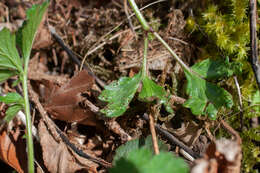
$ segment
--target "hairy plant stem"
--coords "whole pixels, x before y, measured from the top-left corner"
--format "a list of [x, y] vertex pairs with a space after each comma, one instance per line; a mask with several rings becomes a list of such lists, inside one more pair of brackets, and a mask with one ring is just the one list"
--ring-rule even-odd
[[29, 61], [29, 57], [24, 59], [26, 60], [25, 61], [24, 70], [21, 77], [22, 79], [23, 94], [24, 96], [25, 106], [24, 106], [26, 118], [26, 134], [27, 148], [28, 166], [28, 172], [30, 173], [34, 173], [34, 150], [32, 132], [32, 128], [30, 110], [30, 106], [28, 94], [27, 81], [28, 67]]

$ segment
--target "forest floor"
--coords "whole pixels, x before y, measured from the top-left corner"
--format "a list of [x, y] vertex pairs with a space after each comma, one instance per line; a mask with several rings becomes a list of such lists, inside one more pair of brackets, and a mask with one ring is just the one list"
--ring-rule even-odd
[[[106, 104], [97, 98], [106, 85], [118, 79], [123, 76], [132, 77], [140, 71], [142, 65], [143, 51], [143, 33], [140, 25], [136, 18], [132, 17], [133, 28], [130, 27], [126, 15], [123, 1], [112, 0], [108, 1], [102, 0], [95, 1], [87, 0], [57, 0], [51, 1], [35, 40], [29, 67], [29, 89], [34, 126], [37, 131], [35, 139], [35, 157], [37, 164], [37, 172], [75, 172], [80, 171], [107, 172], [107, 168], [112, 162], [117, 148], [131, 139], [136, 139], [150, 135], [149, 122], [144, 119], [143, 115], [154, 111], [150, 105], [140, 101], [136, 98], [133, 99], [124, 115], [117, 118], [107, 118], [101, 115], [99, 111]], [[159, 41], [154, 39], [149, 43], [148, 62], [149, 74], [154, 81], [162, 86], [174, 96], [171, 100], [171, 104], [174, 110], [174, 115], [167, 113], [163, 106], [155, 109], [155, 121], [161, 128], [167, 130], [192, 151], [194, 155], [203, 156], [207, 147], [216, 137], [214, 133], [221, 128], [221, 122], [211, 121], [201, 118], [195, 118], [189, 110], [181, 106], [187, 98], [184, 90], [186, 81], [184, 73], [181, 67]], [[174, 1], [164, 1], [152, 4], [152, 0], [141, 0], [136, 2], [141, 7], [148, 5], [142, 12], [150, 24], [173, 49], [186, 65], [191, 66], [198, 61], [199, 48], [192, 42], [191, 33], [185, 30], [188, 6], [195, 4], [183, 3], [174, 3]], [[0, 141], [0, 155], [2, 160], [1, 167], [4, 166], [4, 162], [19, 172], [26, 172], [27, 168], [24, 132], [25, 127], [18, 117], [1, 130]], [[7, 27], [14, 32], [26, 18], [26, 11], [32, 4], [39, 3], [32, 0], [25, 1], [13, 0], [1, 0], [0, 5], [0, 27]], [[47, 125], [57, 126], [72, 144], [85, 153], [97, 159], [97, 161], [89, 160], [81, 157], [70, 148], [66, 142], [59, 142], [55, 139], [60, 137], [58, 133]], [[176, 146], [166, 136], [158, 134], [158, 138], [166, 143], [170, 151], [183, 158], [189, 165], [193, 165], [193, 160], [188, 157], [180, 146]], [[1, 84], [2, 92], [19, 92], [19, 85], [16, 89], [11, 87], [11, 81]], [[3, 118], [7, 105], [1, 104], [1, 115]], [[50, 117], [43, 121], [41, 114]], [[237, 137], [235, 132], [231, 130], [230, 134]]]

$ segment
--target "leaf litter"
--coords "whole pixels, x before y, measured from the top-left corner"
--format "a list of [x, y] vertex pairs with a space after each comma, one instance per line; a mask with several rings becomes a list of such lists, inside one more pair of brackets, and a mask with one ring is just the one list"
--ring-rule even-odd
[[[74, 142], [87, 153], [91, 153], [107, 161], [112, 162], [118, 147], [126, 141], [119, 138], [120, 134], [110, 133], [105, 124], [109, 122], [104, 118], [101, 122], [99, 116], [81, 103], [86, 99], [100, 108], [109, 106], [97, 99], [101, 89], [95, 86], [94, 78], [85, 70], [78, 72], [78, 68], [63, 54], [67, 54], [51, 38], [45, 21], [40, 26], [34, 47], [35, 55], [30, 61], [30, 67], [29, 78], [34, 90], [38, 93], [39, 97], [43, 104], [45, 109], [53, 119], [57, 119], [56, 123], [68, 136], [72, 142], [76, 135], [84, 136], [83, 142]], [[120, 76], [126, 76], [125, 79], [132, 79], [130, 73], [137, 74], [140, 68], [143, 46], [141, 40], [134, 40], [127, 24], [123, 24], [119, 29], [103, 37], [107, 33], [111, 31], [114, 27], [125, 19], [122, 3], [99, 1], [87, 1], [77, 0], [72, 2], [65, 0], [51, 4], [45, 19], [50, 25], [54, 26], [57, 32], [78, 56], [82, 59], [87, 53], [96, 50], [87, 57], [87, 64], [96, 75], [107, 83], [117, 80]], [[36, 113], [34, 125], [38, 125], [42, 153], [39, 154], [43, 161], [40, 165], [47, 168], [49, 172], [75, 172], [81, 170], [96, 172], [105, 172], [106, 169], [93, 162], [79, 157], [64, 144], [56, 142], [46, 126]], [[175, 50], [185, 63], [190, 64], [195, 53], [190, 43], [187, 35], [184, 31], [185, 22], [182, 11], [169, 9], [159, 4], [156, 8], [147, 11], [147, 15], [153, 18], [151, 22], [158, 24], [164, 19], [168, 21], [168, 25], [164, 28], [162, 27], [159, 32]], [[175, 74], [180, 82], [184, 79], [184, 73], [175, 61], [171, 59], [170, 54], [154, 39], [150, 45], [148, 53], [148, 64], [151, 77], [156, 84], [160, 81], [162, 72], [168, 64], [167, 75], [163, 89], [173, 87], [177, 94], [184, 98], [183, 90], [184, 86], [182, 82], [175, 85], [171, 82], [176, 80], [171, 73]], [[145, 104], [141, 104], [132, 93], [129, 109], [122, 108], [125, 115], [113, 121], [120, 125], [116, 127], [137, 138], [148, 135], [146, 122], [140, 123], [139, 115], [144, 113]], [[11, 10], [10, 17], [12, 28], [16, 29], [20, 20], [24, 20], [26, 7], [20, 2], [12, 4], [10, 0], [4, 0], [0, 5], [4, 4], [18, 11]], [[198, 139], [202, 128], [187, 125], [175, 133], [183, 142], [187, 142], [192, 146]], [[200, 114], [205, 112], [205, 105], [209, 107], [207, 111], [215, 116], [216, 110], [221, 106], [213, 107], [206, 102], [215, 102], [203, 96], [203, 105], [198, 108]], [[14, 167], [18, 172], [25, 172], [26, 162]], [[147, 94], [145, 90], [141, 91], [138, 87], [129, 87], [129, 93], [133, 90], [140, 92], [141, 96]], [[135, 157], [142, 155], [142, 152], [150, 152], [145, 150], [132, 154], [128, 161], [133, 161]], [[165, 127], [170, 130], [174, 129], [175, 123], [172, 119]], [[182, 109], [176, 104], [174, 110], [176, 118]], [[210, 65], [204, 62], [199, 69], [207, 69]], [[0, 74], [1, 80], [8, 77], [4, 72]], [[163, 17], [159, 15], [161, 11], [169, 11]], [[161, 110], [162, 116], [168, 116], [167, 111]], [[188, 118], [190, 113], [184, 112], [183, 118]], [[147, 1], [138, 1], [139, 5], [147, 4]], [[9, 63], [11, 70], [15, 69], [15, 64]], [[113, 104], [119, 103], [121, 99], [114, 99]], [[77, 124], [76, 130], [72, 131], [73, 123]], [[197, 87], [200, 88], [203, 82], [199, 80]], [[96, 131], [97, 127], [103, 128], [103, 132]], [[231, 75], [229, 71], [223, 72], [226, 76]], [[8, 165], [13, 164], [1, 157]], [[190, 139], [192, 134], [196, 135], [196, 139]], [[94, 49], [101, 44], [104, 44], [98, 50]], [[161, 156], [168, 160], [172, 159], [168, 156]], [[190, 96], [200, 97], [199, 93]], [[154, 96], [148, 94], [151, 101]], [[128, 105], [130, 100], [124, 98]], [[147, 90], [155, 90], [146, 86]], [[147, 169], [140, 165], [141, 170]], [[134, 18], [134, 25], [138, 25]], [[153, 166], [154, 160], [149, 164]], [[190, 77], [192, 82], [197, 82]], [[174, 151], [174, 145], [170, 149]], [[29, 0], [28, 5], [33, 3]], [[191, 105], [186, 103], [187, 108]], [[113, 35], [117, 37], [110, 39]], [[178, 39], [184, 42], [175, 41]], [[225, 90], [220, 92], [225, 94]], [[176, 154], [180, 154], [176, 149]], [[221, 103], [226, 105], [230, 103]]]

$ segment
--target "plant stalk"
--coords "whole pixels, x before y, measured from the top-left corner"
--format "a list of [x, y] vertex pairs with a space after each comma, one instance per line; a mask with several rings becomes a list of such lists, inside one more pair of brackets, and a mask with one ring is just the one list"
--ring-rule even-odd
[[147, 77], [147, 58], [148, 44], [148, 36], [146, 35], [144, 39], [144, 50], [143, 57], [142, 72], [142, 78], [143, 80], [146, 75]]
[[174, 58], [181, 66], [182, 68], [188, 72], [198, 75], [200, 78], [201, 76], [191, 70], [177, 55], [170, 47], [161, 37], [157, 32], [151, 30], [151, 28], [146, 21], [136, 4], [134, 0], [128, 0], [130, 5], [132, 8], [138, 19], [141, 24], [143, 29], [152, 33], [164, 46], [170, 53]]
[[24, 99], [25, 103], [25, 107], [26, 123], [26, 134], [27, 148], [28, 166], [28, 172], [30, 173], [34, 173], [34, 149], [32, 133], [32, 128], [30, 110], [30, 106], [28, 94], [27, 81], [28, 66], [29, 62], [29, 58], [25, 58], [25, 62], [24, 71], [22, 75], [22, 83]]
[[149, 31], [150, 27], [143, 16], [139, 9], [134, 0], [128, 0], [128, 1], [130, 5], [134, 11], [135, 14], [142, 26], [145, 31]]

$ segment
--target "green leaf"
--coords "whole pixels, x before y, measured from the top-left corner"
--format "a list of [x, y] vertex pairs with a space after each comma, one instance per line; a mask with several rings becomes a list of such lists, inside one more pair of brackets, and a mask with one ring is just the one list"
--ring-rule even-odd
[[240, 63], [234, 62], [230, 63], [229, 60], [229, 58], [224, 59], [226, 60], [217, 60], [207, 59], [200, 62], [192, 66], [192, 70], [196, 72], [202, 76], [203, 77], [209, 80], [217, 79], [225, 77], [229, 77], [233, 75], [233, 74], [237, 74], [241, 73], [242, 69], [242, 64]]
[[[129, 141], [125, 144], [117, 148], [116, 153], [113, 160], [113, 164], [115, 165], [115, 164], [119, 159], [123, 157], [127, 158], [130, 152], [134, 150], [142, 148], [146, 148], [152, 151], [153, 151], [153, 147], [152, 138], [150, 134], [148, 137], [144, 139], [144, 138], [137, 139]], [[158, 140], [158, 144], [160, 152], [161, 151], [168, 151], [168, 147], [160, 140]]]
[[17, 70], [21, 72], [22, 72], [22, 63], [17, 50], [16, 47], [16, 39], [14, 34], [10, 34], [12, 33], [7, 29], [5, 28], [0, 31], [0, 69], [8, 69]]
[[3, 102], [7, 104], [17, 103], [23, 105], [24, 101], [22, 97], [17, 93], [8, 93], [4, 96], [0, 96], [0, 102]]
[[142, 89], [138, 97], [140, 100], [145, 101], [153, 101], [155, 98], [160, 100], [160, 103], [165, 105], [166, 109], [169, 113], [173, 113], [173, 111], [168, 101], [167, 94], [163, 87], [162, 87], [158, 85], [146, 76], [145, 76], [142, 81]]
[[188, 173], [188, 167], [184, 161], [174, 156], [170, 153], [162, 152], [158, 155], [153, 156], [152, 151], [153, 150], [144, 147], [142, 148], [133, 150], [129, 153], [128, 157], [124, 157], [120, 159], [116, 162], [115, 167], [112, 168], [108, 171], [111, 173], [122, 173], [120, 172], [129, 173], [157, 173], [161, 172], [166, 173]]
[[188, 82], [186, 92], [190, 97], [184, 104], [185, 107], [190, 108], [193, 114], [196, 115], [208, 115], [210, 119], [215, 120], [219, 108], [223, 106], [229, 108], [231, 108], [233, 104], [232, 98], [231, 94], [222, 88], [218, 86], [208, 82], [203, 79], [192, 74], [186, 71], [185, 70], [185, 74]]
[[5, 69], [0, 69], [0, 82], [4, 81], [10, 77], [14, 76], [15, 75], [16, 75], [15, 71], [13, 71]]
[[105, 108], [100, 111], [105, 114], [107, 115], [105, 116], [112, 117], [116, 117], [122, 115], [126, 110], [128, 106], [128, 105], [134, 96], [136, 92], [140, 82], [141, 78], [141, 73], [138, 73], [138, 74], [131, 78], [127, 77], [123, 77], [107, 86], [105, 86], [105, 91], [104, 89], [99, 97], [99, 99], [103, 101], [108, 102], [108, 104]]
[[17, 37], [17, 42], [21, 49], [22, 55], [23, 58], [26, 59], [30, 57], [30, 53], [32, 48], [32, 46], [37, 30], [38, 27], [41, 22], [43, 16], [48, 6], [49, 2], [47, 1], [44, 2], [44, 3], [36, 5], [33, 5], [30, 9], [26, 11], [27, 20], [24, 22], [22, 27], [18, 30]]
[[23, 106], [19, 104], [15, 104], [11, 106], [7, 109], [6, 114], [5, 118], [4, 116], [4, 121], [9, 122], [13, 119], [16, 115], [23, 107]]
[[[254, 105], [258, 104], [259, 105], [260, 103], [260, 92], [258, 89], [254, 95], [253, 94], [252, 103], [250, 104]], [[254, 108], [253, 108], [255, 112], [260, 113], [260, 106], [255, 106]]]

